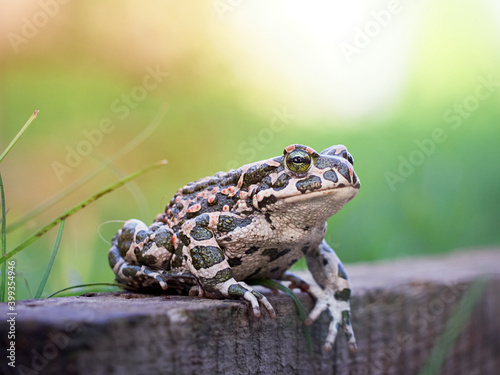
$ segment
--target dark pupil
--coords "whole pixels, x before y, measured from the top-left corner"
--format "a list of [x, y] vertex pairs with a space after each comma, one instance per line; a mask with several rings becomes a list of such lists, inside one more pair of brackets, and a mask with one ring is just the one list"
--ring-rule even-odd
[[295, 164], [303, 164], [307, 163], [306, 159], [304, 157], [298, 156], [296, 156], [292, 158], [292, 162]]

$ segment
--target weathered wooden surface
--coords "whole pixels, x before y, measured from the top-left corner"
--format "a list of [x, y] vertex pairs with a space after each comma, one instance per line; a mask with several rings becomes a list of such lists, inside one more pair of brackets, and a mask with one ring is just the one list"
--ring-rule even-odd
[[[454, 315], [472, 282], [483, 275], [489, 278], [470, 316], [460, 327], [462, 331], [452, 330], [459, 335], [449, 351], [444, 353], [444, 362], [438, 374], [499, 374], [500, 365], [500, 250], [479, 250], [453, 254], [442, 257], [428, 257], [388, 262], [346, 265], [354, 289], [352, 305], [354, 326], [358, 342], [358, 353], [354, 355], [348, 352], [344, 337], [340, 335], [332, 352], [326, 353], [320, 349], [326, 335], [328, 320], [326, 314], [311, 327], [312, 353], [308, 353], [302, 326], [295, 307], [288, 296], [281, 294], [269, 297], [279, 316], [275, 321], [266, 316], [257, 319], [250, 315], [247, 305], [242, 301], [214, 300], [175, 296], [170, 297], [117, 293], [18, 302], [16, 321], [16, 369], [7, 366], [7, 310], [5, 304], [0, 306], [0, 330], [1, 372], [7, 374], [303, 374], [419, 374], [450, 317]], [[308, 312], [312, 307], [312, 301], [306, 294], [299, 294]]]

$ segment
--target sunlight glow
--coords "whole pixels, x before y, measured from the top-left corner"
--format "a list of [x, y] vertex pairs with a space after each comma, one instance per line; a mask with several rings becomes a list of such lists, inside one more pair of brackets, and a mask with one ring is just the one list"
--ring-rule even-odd
[[297, 111], [314, 116], [336, 115], [356, 118], [383, 111], [395, 101], [405, 82], [409, 65], [408, 61], [422, 2], [378, 1], [369, 2], [358, 0], [348, 2], [326, 0], [311, 2], [297, 1], [275, 1], [266, 3], [265, 12], [260, 2], [244, 2], [228, 17], [237, 31], [239, 40], [252, 55], [266, 56], [258, 61], [266, 61], [256, 68], [255, 61], [243, 68], [252, 71], [247, 76], [257, 79], [256, 75], [281, 75], [282, 85], [279, 89], [292, 94], [299, 98]]

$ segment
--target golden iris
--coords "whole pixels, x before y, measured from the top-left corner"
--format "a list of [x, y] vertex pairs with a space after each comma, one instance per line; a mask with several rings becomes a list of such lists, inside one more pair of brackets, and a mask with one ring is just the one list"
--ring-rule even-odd
[[304, 150], [294, 150], [287, 154], [285, 158], [286, 165], [289, 170], [296, 173], [304, 173], [308, 171], [311, 166], [311, 160], [312, 162], [311, 156]]

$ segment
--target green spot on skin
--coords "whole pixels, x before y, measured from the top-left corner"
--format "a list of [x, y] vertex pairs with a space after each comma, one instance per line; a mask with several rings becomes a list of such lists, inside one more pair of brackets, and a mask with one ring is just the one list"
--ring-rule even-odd
[[217, 225], [217, 229], [221, 232], [230, 232], [234, 230], [239, 227], [243, 227], [250, 224], [253, 220], [249, 217], [243, 218], [234, 217], [229, 215], [220, 215], [219, 220]]
[[302, 193], [304, 193], [309, 190], [310, 191], [316, 190], [321, 188], [321, 178], [317, 176], [311, 176], [311, 177], [298, 181], [296, 184], [297, 189]]
[[190, 244], [190, 240], [188, 236], [187, 236], [183, 233], [181, 232], [179, 235], [179, 237], [182, 243], [187, 246]]
[[219, 220], [217, 225], [217, 229], [221, 232], [229, 232], [235, 229], [236, 226], [235, 226], [233, 217], [232, 217], [228, 215], [219, 215]]
[[142, 230], [143, 231], [139, 231], [136, 235], [136, 242], [138, 243], [142, 242], [146, 240], [148, 236], [148, 233], [146, 231]]
[[233, 276], [232, 272], [230, 268], [226, 268], [218, 272], [217, 273], [213, 278], [204, 278], [200, 277], [199, 280], [203, 288], [208, 291], [212, 292], [217, 291], [217, 285], [221, 284], [232, 278]]
[[220, 184], [222, 186], [237, 185], [241, 175], [241, 169], [236, 169], [238, 170], [232, 170], [223, 175]]
[[203, 227], [207, 227], [209, 224], [209, 222], [210, 218], [208, 214], [203, 214], [199, 216], [195, 219], [196, 224]]
[[329, 170], [325, 172], [323, 176], [325, 179], [331, 181], [335, 183], [338, 182], [338, 178], [336, 172], [332, 170]]
[[232, 278], [233, 277], [232, 272], [230, 268], [227, 268], [218, 272], [217, 273], [214, 278], [218, 283], [222, 283]]
[[325, 157], [321, 156], [316, 160], [315, 165], [318, 169], [332, 168], [336, 167], [339, 164], [337, 160], [329, 157]]
[[122, 257], [119, 253], [118, 249], [116, 247], [112, 247], [114, 248], [111, 248], [108, 254], [108, 258], [111, 268], [115, 268], [114, 267], [122, 258]]
[[290, 176], [284, 173], [277, 179], [273, 185], [273, 189], [276, 191], [278, 191], [283, 189], [287, 186], [289, 182]]
[[247, 289], [242, 286], [238, 284], [233, 284], [228, 288], [228, 292], [229, 296], [236, 298], [238, 298], [243, 297], [243, 296], [247, 291]]
[[341, 291], [336, 292], [334, 296], [335, 296], [335, 299], [343, 301], [349, 301], [351, 292], [352, 291], [348, 288], [346, 288]]
[[258, 164], [253, 166], [248, 169], [244, 176], [243, 180], [242, 189], [248, 188], [252, 184], [260, 183], [269, 173], [275, 171], [276, 167], [265, 163], [261, 163], [263, 164]]
[[209, 230], [200, 226], [196, 226], [191, 230], [190, 234], [193, 239], [197, 241], [201, 241], [210, 239], [214, 236], [213, 235]]
[[350, 312], [348, 310], [344, 310], [343, 312], [342, 310], [342, 320], [345, 326], [347, 326], [351, 325], [350, 316]]
[[161, 247], [165, 248], [168, 252], [172, 253], [174, 252], [174, 248], [172, 242], [172, 234], [169, 228], [165, 226], [162, 226], [155, 232], [153, 241], [157, 244], [157, 246], [161, 248]]
[[206, 182], [200, 182], [195, 185], [195, 191], [199, 191], [203, 190], [207, 187], [208, 183]]
[[140, 256], [136, 256], [140, 264], [151, 265], [153, 265], [158, 261], [156, 257], [152, 255], [138, 255]]
[[126, 253], [129, 249], [133, 241], [135, 230], [137, 223], [133, 222], [126, 222], [121, 231], [121, 233], [118, 239], [117, 247], [118, 247], [122, 256], [125, 256]]
[[196, 270], [209, 268], [216, 264], [220, 263], [224, 260], [224, 256], [221, 249], [217, 247], [213, 246], [195, 246], [190, 252], [192, 258], [192, 262], [193, 266]]
[[135, 277], [138, 272], [140, 271], [140, 267], [136, 266], [127, 266], [120, 269], [122, 270], [122, 274], [126, 277], [130, 277], [131, 278]]
[[172, 263], [172, 268], [178, 268], [182, 267], [183, 260], [182, 253], [183, 249], [183, 245], [181, 244], [180, 243], [178, 247], [175, 251]]
[[263, 297], [264, 296], [260, 293], [254, 290], [252, 290], [251, 293], [258, 299], [262, 299]]
[[195, 188], [194, 184], [190, 185], [189, 185], [185, 187], [182, 191], [183, 194], [190, 194], [194, 193], [195, 189]]

